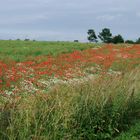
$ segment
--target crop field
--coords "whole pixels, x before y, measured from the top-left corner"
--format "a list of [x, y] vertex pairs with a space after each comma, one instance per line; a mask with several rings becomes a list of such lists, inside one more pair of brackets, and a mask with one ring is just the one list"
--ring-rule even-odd
[[85, 140], [136, 140], [140, 139], [140, 111], [140, 45], [135, 45], [121, 44], [117, 45], [109, 44], [77, 43], [65, 42], [54, 42], [12, 41], [0, 41], [0, 125], [0, 139], [5, 140]]

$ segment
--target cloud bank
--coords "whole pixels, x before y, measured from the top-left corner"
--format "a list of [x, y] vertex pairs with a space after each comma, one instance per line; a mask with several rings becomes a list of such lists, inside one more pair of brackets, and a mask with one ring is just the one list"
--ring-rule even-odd
[[139, 26], [140, 24], [140, 12], [139, 8], [140, 2], [139, 0], [132, 1], [128, 0], [108, 0], [104, 1], [100, 0], [96, 1], [97, 0], [90, 0], [86, 1], [82, 0], [40, 0], [6, 0], [1, 2], [0, 9], [0, 39], [14, 39], [19, 38], [23, 39], [28, 37], [29, 38], [39, 40], [58, 40], [71, 41], [77, 39], [81, 41], [86, 41], [86, 33], [89, 28], [93, 28], [98, 33], [102, 28], [106, 27], [110, 28], [114, 35], [119, 33], [123, 35], [127, 39], [135, 39], [140, 36]]

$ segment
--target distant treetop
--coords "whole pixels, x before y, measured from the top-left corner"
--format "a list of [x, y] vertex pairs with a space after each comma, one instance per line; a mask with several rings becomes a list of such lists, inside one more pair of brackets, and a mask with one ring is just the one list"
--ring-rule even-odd
[[127, 40], [125, 41], [123, 37], [121, 36], [123, 35], [117, 34], [119, 35], [112, 36], [112, 34], [109, 28], [106, 28], [102, 29], [102, 30], [99, 34], [97, 38], [95, 31], [93, 29], [89, 29], [87, 33], [88, 35], [87, 39], [91, 42], [98, 42], [98, 38], [104, 43], [115, 43], [113, 44], [121, 43], [136, 44], [140, 44], [140, 37], [135, 41], [131, 40]]

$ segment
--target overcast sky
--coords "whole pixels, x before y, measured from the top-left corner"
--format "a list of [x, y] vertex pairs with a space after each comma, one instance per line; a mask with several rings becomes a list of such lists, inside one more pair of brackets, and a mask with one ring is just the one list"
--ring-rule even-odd
[[123, 35], [127, 39], [134, 39], [140, 37], [140, 0], [5, 0], [1, 1], [0, 8], [0, 39], [13, 39], [20, 38], [22, 39], [27, 38], [39, 40], [53, 40], [57, 41], [58, 40], [71, 41], [75, 39], [82, 41], [86, 41], [87, 35], [87, 30], [92, 27], [98, 33], [102, 28], [106, 27], [110, 28], [113, 34], [117, 34], [119, 33]]

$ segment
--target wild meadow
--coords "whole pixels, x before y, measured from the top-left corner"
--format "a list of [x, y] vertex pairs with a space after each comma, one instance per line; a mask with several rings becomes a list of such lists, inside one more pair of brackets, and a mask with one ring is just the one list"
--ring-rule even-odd
[[0, 139], [5, 140], [86, 140], [136, 140], [140, 139], [140, 45], [136, 45], [120, 44], [116, 45], [110, 44], [104, 44], [61, 42], [15, 41], [0, 41]]

